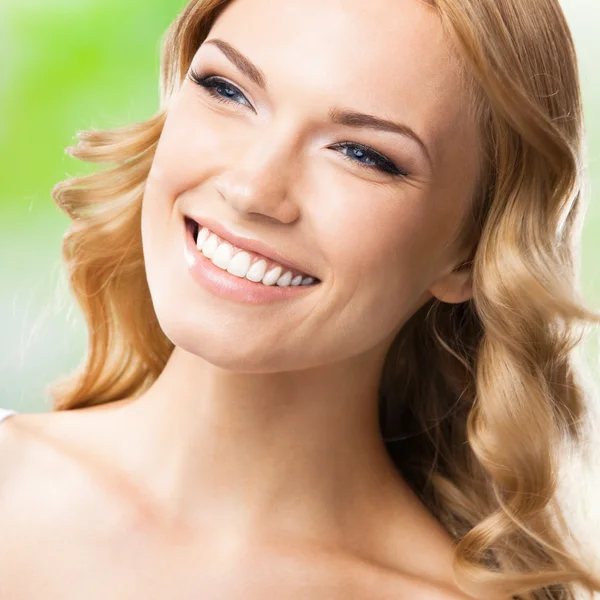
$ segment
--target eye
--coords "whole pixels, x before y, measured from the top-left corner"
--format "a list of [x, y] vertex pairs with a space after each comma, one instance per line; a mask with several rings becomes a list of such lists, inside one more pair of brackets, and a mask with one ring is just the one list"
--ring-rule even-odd
[[[398, 168], [394, 163], [378, 152], [367, 146], [350, 142], [342, 142], [333, 146], [333, 148], [351, 149], [350, 154], [342, 153], [343, 157], [348, 160], [365, 168], [382, 172], [395, 176], [404, 177], [409, 176], [406, 172]], [[366, 159], [368, 162], [363, 162], [354, 159]]]
[[[331, 147], [335, 148], [352, 149], [350, 154], [341, 153], [345, 159], [364, 168], [377, 171], [399, 177], [408, 177], [407, 173], [399, 168], [390, 160], [370, 147], [350, 142], [341, 142]], [[252, 108], [251, 105], [239, 89], [218, 76], [212, 75], [201, 76], [191, 67], [188, 76], [191, 81], [202, 87], [209, 95], [220, 102], [238, 104], [245, 104]], [[237, 96], [243, 98], [243, 103], [232, 99]], [[366, 158], [366, 163], [360, 160]]]
[[[251, 108], [251, 105], [239, 89], [221, 78], [213, 75], [201, 76], [194, 70], [190, 69], [188, 76], [193, 82], [200, 86], [212, 97], [221, 102], [239, 104], [245, 104]], [[239, 96], [244, 99], [243, 103], [238, 102], [232, 98]]]

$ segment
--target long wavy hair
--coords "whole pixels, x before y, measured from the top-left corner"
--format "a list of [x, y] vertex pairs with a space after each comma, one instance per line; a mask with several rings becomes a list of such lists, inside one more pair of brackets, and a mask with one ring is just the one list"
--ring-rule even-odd
[[[454, 306], [432, 298], [405, 324], [388, 352], [380, 388], [380, 423], [386, 446], [400, 473], [456, 542], [454, 568], [462, 589], [487, 597], [498, 594], [526, 600], [575, 599], [580, 591], [600, 591], [600, 583], [573, 538], [557, 490], [562, 451], [583, 446], [591, 412], [586, 408], [594, 383], [577, 351], [587, 330], [600, 324], [600, 315], [585, 306], [579, 288], [579, 246], [585, 206], [584, 128], [577, 62], [572, 37], [557, 0], [426, 0], [436, 10], [461, 59], [472, 109], [480, 125], [482, 152], [479, 187], [459, 233], [470, 258], [462, 267], [472, 270], [473, 298]], [[160, 110], [149, 120], [113, 130], [78, 132], [78, 142], [66, 152], [85, 162], [105, 164], [104, 169], [57, 183], [52, 192], [56, 204], [72, 219], [62, 244], [71, 288], [86, 318], [89, 343], [86, 358], [75, 372], [49, 386], [55, 410], [77, 409], [139, 395], [158, 377], [173, 349], [154, 313], [144, 269], [140, 226], [142, 194], [171, 98], [181, 85], [193, 56], [229, 0], [191, 0], [167, 31], [162, 49]]]

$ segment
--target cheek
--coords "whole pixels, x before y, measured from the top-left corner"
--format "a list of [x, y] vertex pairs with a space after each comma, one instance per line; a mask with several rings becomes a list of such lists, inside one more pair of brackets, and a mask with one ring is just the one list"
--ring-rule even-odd
[[163, 130], [146, 183], [146, 193], [154, 198], [173, 199], [192, 186], [197, 175], [197, 171], [193, 167], [192, 161], [186, 159], [189, 140], [183, 135], [178, 134], [176, 129], [167, 122]]
[[215, 157], [222, 156], [222, 149], [218, 146], [223, 144], [223, 135], [217, 135], [214, 124], [202, 117], [203, 112], [194, 106], [186, 94], [180, 93], [178, 97], [171, 105], [156, 150], [147, 185], [155, 189], [163, 198], [175, 198], [185, 191], [197, 187], [215, 168]]
[[211, 167], [206, 158], [214, 155], [214, 141], [202, 134], [203, 128], [194, 112], [190, 111], [181, 95], [172, 103], [157, 145], [153, 161], [146, 182], [142, 206], [142, 233], [144, 247], [148, 247], [148, 260], [152, 260], [151, 255], [166, 241], [159, 238], [166, 231], [165, 224], [178, 213], [174, 209], [182, 197], [202, 184], [210, 174]]
[[428, 211], [424, 208], [427, 197], [417, 197], [414, 190], [396, 189], [392, 191], [368, 193], [368, 189], [364, 188], [332, 200], [331, 194], [328, 198], [327, 214], [315, 221], [322, 229], [318, 238], [327, 242], [327, 260], [333, 266], [335, 277], [357, 288], [368, 281], [369, 287], [394, 293], [409, 286], [413, 287], [424, 281], [427, 268], [437, 251], [437, 245], [440, 241]]
[[166, 223], [169, 217], [166, 203], [162, 202], [160, 195], [155, 195], [156, 190], [147, 186], [143, 196], [141, 219], [141, 230], [143, 258], [146, 277], [156, 312], [159, 316], [162, 312], [156, 303], [160, 304], [164, 294], [164, 290], [169, 289], [168, 282], [168, 274], [165, 269], [164, 262], [164, 257], [168, 249], [168, 240], [165, 234], [165, 227], [160, 224]]
[[372, 347], [385, 339], [419, 308], [424, 301], [437, 251], [437, 246], [428, 229], [430, 221], [421, 199], [414, 199], [414, 192], [395, 191], [394, 195], [384, 195], [379, 191], [369, 195], [364, 187], [352, 194], [346, 185], [346, 195], [329, 196], [325, 215], [313, 221], [319, 229], [318, 238], [324, 245], [325, 262], [330, 265], [333, 284], [331, 300], [323, 319], [324, 323], [335, 323], [337, 337], [342, 331], [348, 347]]

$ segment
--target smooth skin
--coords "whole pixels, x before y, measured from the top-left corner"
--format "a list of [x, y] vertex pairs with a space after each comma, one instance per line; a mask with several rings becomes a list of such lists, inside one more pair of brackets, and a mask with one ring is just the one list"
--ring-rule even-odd
[[[10, 417], [0, 428], [0, 597], [13, 600], [254, 599], [386, 599], [464, 600], [452, 577], [452, 539], [410, 490], [390, 460], [380, 437], [377, 415], [377, 391], [384, 358], [394, 336], [413, 313], [433, 296], [450, 303], [466, 301], [472, 293], [468, 271], [453, 271], [463, 259], [452, 242], [460, 218], [469, 205], [478, 169], [478, 132], [469, 115], [455, 56], [434, 10], [418, 0], [285, 0], [234, 0], [219, 17], [207, 38], [223, 40], [247, 56], [265, 76], [266, 90], [240, 72], [215, 43], [203, 43], [192, 62], [195, 72], [226, 79], [222, 103], [188, 77], [172, 100], [143, 198], [142, 235], [148, 281], [159, 323], [176, 347], [160, 378], [141, 396], [90, 409]], [[218, 297], [198, 285], [187, 272], [183, 252], [183, 212], [214, 218], [236, 234], [260, 240], [304, 265], [322, 283], [290, 302], [253, 306]], [[327, 115], [333, 106], [371, 114], [410, 126], [427, 150], [407, 135], [330, 123]], [[371, 162], [340, 142], [370, 146], [407, 174], [396, 177], [365, 166]]]

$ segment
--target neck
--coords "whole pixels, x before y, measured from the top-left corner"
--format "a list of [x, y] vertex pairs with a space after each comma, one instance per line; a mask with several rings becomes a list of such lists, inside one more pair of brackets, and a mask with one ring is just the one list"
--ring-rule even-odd
[[359, 357], [343, 363], [297, 372], [258, 374], [238, 373], [220, 369], [177, 347], [160, 376], [144, 394], [125, 405], [120, 422], [126, 468], [131, 468], [158, 501], [162, 513], [175, 519], [213, 527], [223, 535], [225, 529], [238, 536], [267, 527], [292, 533], [316, 532], [319, 539], [330, 536], [338, 541], [360, 511], [361, 519], [368, 515], [375, 499], [398, 483], [380, 435], [378, 419], [378, 390], [382, 361], [380, 356]]

